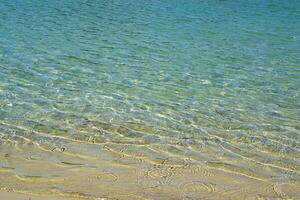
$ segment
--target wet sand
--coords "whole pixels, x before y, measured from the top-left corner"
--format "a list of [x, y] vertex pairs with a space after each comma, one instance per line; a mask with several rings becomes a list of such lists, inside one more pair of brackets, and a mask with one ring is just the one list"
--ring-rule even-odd
[[56, 196], [42, 195], [32, 195], [16, 193], [12, 192], [8, 192], [0, 191], [0, 199], [3, 200], [71, 200], [73, 199], [64, 197], [66, 198]]
[[[7, 140], [0, 148], [0, 190], [5, 191], [14, 191], [36, 195], [45, 194], [35, 199], [65, 199], [64, 197], [79, 199], [158, 199], [164, 200], [177, 199], [280, 199], [299, 199], [299, 169], [284, 165], [276, 160], [272, 160], [275, 164], [270, 165], [272, 156], [279, 157], [275, 154], [269, 154], [252, 163], [251, 153], [234, 149], [227, 145], [227, 149], [214, 145], [207, 145], [202, 148], [196, 144], [187, 149], [179, 144], [168, 146], [163, 146], [144, 144], [97, 143], [97, 141], [84, 141], [44, 134], [10, 126], [10, 130], [14, 130], [17, 134], [30, 137], [34, 142], [27, 140]], [[32, 196], [5, 192], [0, 194], [0, 199], [28, 199]], [[222, 162], [216, 159], [222, 157]]]

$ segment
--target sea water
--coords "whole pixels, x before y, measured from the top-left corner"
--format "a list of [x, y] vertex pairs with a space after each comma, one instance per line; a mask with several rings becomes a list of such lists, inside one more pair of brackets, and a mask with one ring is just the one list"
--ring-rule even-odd
[[40, 194], [56, 194], [80, 198], [151, 199], [266, 199], [281, 198], [300, 199], [300, 1], [232, 0], [137, 0], [103, 0], [99, 1], [83, 0], [17, 0], [0, 2], [0, 190]]

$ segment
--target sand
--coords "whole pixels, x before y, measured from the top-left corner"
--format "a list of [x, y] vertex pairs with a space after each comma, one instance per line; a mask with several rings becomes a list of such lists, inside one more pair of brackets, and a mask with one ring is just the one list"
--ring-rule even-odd
[[43, 195], [34, 195], [22, 194], [11, 192], [6, 192], [0, 191], [0, 199], [3, 200], [75, 200], [70, 198], [64, 197], [53, 196]]

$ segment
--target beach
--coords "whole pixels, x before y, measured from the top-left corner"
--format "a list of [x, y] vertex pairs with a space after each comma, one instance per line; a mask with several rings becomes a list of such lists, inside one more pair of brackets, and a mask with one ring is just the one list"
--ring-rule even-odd
[[149, 1], [145, 0], [112, 1], [68, 0], [18, 0], [2, 2], [0, 8], [0, 199], [48, 200], [61, 199], [149, 199], [166, 200], [189, 199], [245, 199], [249, 200], [268, 199], [300, 199], [300, 1], [290, 0], [283, 1], [237, 0], [220, 1], [176, 0]]

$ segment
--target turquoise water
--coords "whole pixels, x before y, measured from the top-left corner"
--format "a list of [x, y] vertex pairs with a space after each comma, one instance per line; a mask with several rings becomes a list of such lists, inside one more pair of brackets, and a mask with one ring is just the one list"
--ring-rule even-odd
[[[134, 165], [136, 169], [159, 167], [163, 168], [166, 160], [172, 165], [181, 166], [192, 165], [234, 173], [260, 181], [265, 181], [274, 188], [280, 188], [281, 193], [275, 189], [264, 193], [258, 191], [256, 195], [266, 195], [271, 198], [280, 197], [300, 198], [300, 102], [300, 2], [295, 0], [279, 1], [229, 1], [166, 0], [160, 1], [136, 1], [130, 0], [99, 1], [18, 0], [1, 2], [0, 7], [0, 131], [1, 157], [0, 166], [12, 169], [1, 177], [32, 176], [32, 171], [26, 171], [15, 166], [13, 161], [26, 150], [29, 154], [40, 155], [39, 159], [54, 164], [66, 162], [53, 151], [45, 155], [37, 150], [40, 145], [49, 150], [58, 148], [63, 149], [62, 154], [69, 152], [79, 155], [102, 157], [99, 147], [107, 148], [122, 155], [143, 160], [143, 164]], [[16, 182], [0, 181], [1, 189], [11, 188], [17, 191], [47, 191], [51, 189], [39, 189]], [[128, 192], [144, 197], [155, 198], [151, 192], [142, 195], [138, 190]], [[186, 192], [191, 198], [209, 194], [208, 192], [200, 193]], [[19, 163], [36, 167], [30, 160], [26, 159]], [[80, 193], [100, 195], [87, 189]], [[82, 171], [89, 170], [87, 165], [79, 167]], [[10, 161], [3, 155], [14, 154]], [[179, 185], [184, 181], [174, 181], [172, 185]], [[216, 185], [223, 182], [219, 180], [211, 184]], [[114, 160], [114, 156], [108, 156], [107, 160]], [[158, 181], [159, 188], [166, 186]], [[70, 193], [79, 189], [67, 189]], [[64, 191], [64, 185], [58, 191]], [[235, 187], [223, 189], [229, 191]]]

